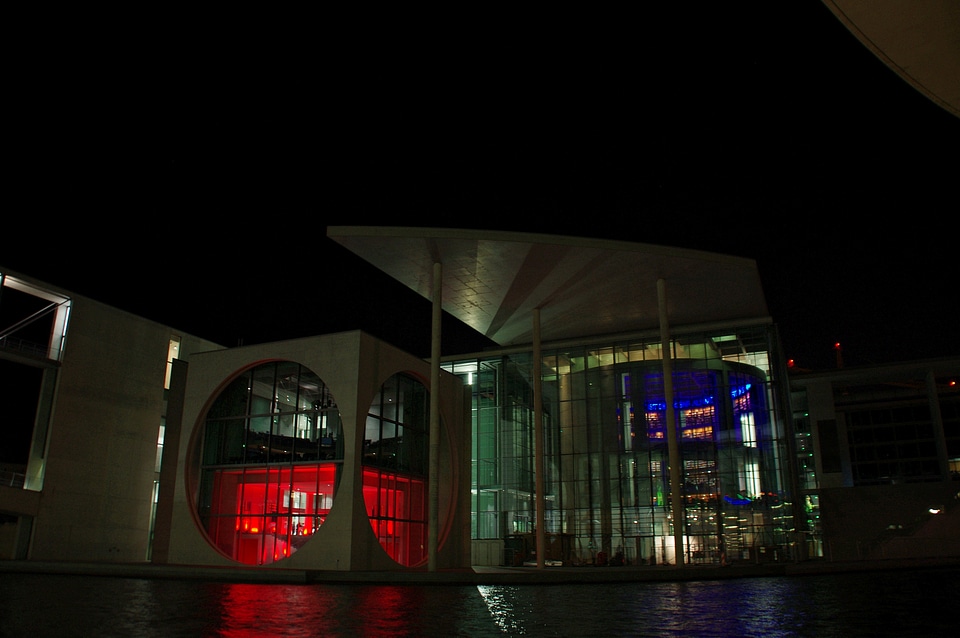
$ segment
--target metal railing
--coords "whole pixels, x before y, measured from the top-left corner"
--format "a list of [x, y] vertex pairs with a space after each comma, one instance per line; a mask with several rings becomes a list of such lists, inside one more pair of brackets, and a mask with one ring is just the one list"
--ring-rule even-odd
[[37, 358], [55, 360], [59, 360], [59, 352], [56, 350], [51, 350], [47, 345], [8, 336], [6, 337], [0, 337], [0, 348], [9, 351]]
[[8, 470], [0, 469], [0, 485], [13, 488], [23, 488], [25, 481], [25, 473]]

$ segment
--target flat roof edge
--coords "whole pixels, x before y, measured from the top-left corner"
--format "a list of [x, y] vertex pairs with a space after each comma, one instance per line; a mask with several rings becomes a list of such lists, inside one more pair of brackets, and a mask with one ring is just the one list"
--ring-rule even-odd
[[467, 241], [497, 241], [521, 243], [544, 244], [644, 253], [709, 261], [735, 263], [756, 268], [756, 260], [749, 258], [707, 251], [620, 240], [602, 239], [569, 235], [491, 230], [461, 229], [438, 227], [360, 226], [327, 226], [327, 236], [332, 239], [355, 237], [368, 237], [410, 239], [459, 239]]
[[[671, 339], [679, 338], [703, 332], [713, 332], [775, 326], [772, 317], [766, 316], [752, 319], [747, 319], [712, 322], [671, 327], [670, 332]], [[574, 346], [591, 346], [612, 341], [626, 341], [638, 339], [660, 339], [660, 328], [650, 328], [650, 329], [621, 333], [594, 335], [586, 337], [542, 342], [541, 347], [547, 349], [563, 348]], [[480, 351], [459, 354], [441, 355], [441, 362], [445, 363], [478, 357], [492, 356], [530, 351], [534, 347], [532, 343], [492, 346]]]

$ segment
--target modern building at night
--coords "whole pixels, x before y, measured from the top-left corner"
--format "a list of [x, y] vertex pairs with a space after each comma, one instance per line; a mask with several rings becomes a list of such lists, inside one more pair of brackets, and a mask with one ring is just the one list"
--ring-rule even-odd
[[960, 386], [960, 359], [948, 358], [791, 374], [793, 421], [797, 439], [797, 464], [808, 527], [814, 527], [822, 543], [818, 551], [831, 560], [857, 560], [886, 558], [960, 556]]
[[768, 314], [755, 262], [741, 258], [631, 243], [530, 235], [333, 227], [329, 236], [428, 299], [434, 263], [442, 263], [442, 308], [501, 346], [475, 355], [444, 358], [443, 365], [472, 388], [473, 442], [471, 533], [475, 564], [561, 562], [565, 564], [672, 564], [683, 563], [716, 564], [723, 560], [777, 561], [807, 559], [811, 543], [796, 529], [794, 507], [795, 484], [787, 377], [774, 324]]
[[[2, 336], [3, 375], [22, 382], [5, 386], [4, 405], [26, 402], [36, 408], [19, 426], [33, 424], [31, 439], [14, 442], [7, 427], [6, 462], [12, 447], [21, 447], [26, 463], [5, 464], [0, 497], [2, 556], [11, 559], [223, 566], [274, 565], [300, 569], [387, 570], [427, 565], [430, 542], [428, 459], [431, 433], [430, 365], [359, 331], [228, 349], [15, 273], [3, 272], [0, 316], [9, 328]], [[469, 566], [467, 481], [460, 475], [468, 465], [462, 383], [445, 372], [436, 381], [440, 415], [438, 469], [435, 567]]]
[[[853, 532], [832, 508], [858, 489], [888, 489], [861, 457], [860, 422], [835, 393], [841, 378], [788, 373], [753, 260], [650, 245], [542, 235], [421, 228], [330, 227], [327, 236], [434, 303], [433, 356], [423, 360], [358, 330], [229, 349], [16, 273], [2, 272], [0, 354], [0, 365], [26, 383], [17, 396], [31, 407], [32, 438], [22, 441], [24, 464], [7, 464], [0, 493], [0, 557], [19, 560], [113, 562], [359, 571], [455, 569], [479, 565], [630, 565], [787, 562], [841, 558], [849, 541], [886, 541], [879, 519]], [[930, 419], [914, 411], [915, 461], [924, 488], [949, 496], [958, 459], [956, 390], [945, 379], [960, 372], [960, 361], [931, 362], [922, 394]], [[439, 354], [439, 308], [497, 344], [479, 353]], [[900, 493], [912, 505], [929, 507], [923, 491]], [[944, 502], [939, 521], [956, 519], [957, 509]], [[903, 534], [934, 530], [914, 519]]]

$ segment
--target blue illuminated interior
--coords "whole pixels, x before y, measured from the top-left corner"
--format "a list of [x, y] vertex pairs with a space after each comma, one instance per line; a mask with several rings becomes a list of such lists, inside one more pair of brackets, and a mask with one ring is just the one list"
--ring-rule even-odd
[[[714, 405], [716, 399], [712, 396], [702, 396], [704, 397], [686, 398], [682, 398], [674, 400], [674, 408], [681, 410], [697, 407], [701, 407]], [[746, 393], [750, 390], [752, 383], [734, 387], [730, 392], [731, 398], [736, 398]], [[666, 403], [662, 401], [657, 402], [655, 401], [646, 403], [646, 411], [662, 411], [666, 409]]]

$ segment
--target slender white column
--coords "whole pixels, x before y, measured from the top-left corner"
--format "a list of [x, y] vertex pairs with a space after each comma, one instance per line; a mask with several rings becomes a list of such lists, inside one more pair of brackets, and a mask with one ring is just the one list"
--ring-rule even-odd
[[428, 571], [436, 571], [437, 565], [438, 531], [439, 519], [439, 473], [440, 431], [439, 401], [440, 391], [441, 318], [442, 314], [442, 264], [436, 261], [433, 267], [432, 300], [431, 372], [430, 392], [429, 397], [430, 403], [429, 462], [428, 531]]
[[672, 353], [666, 299], [666, 284], [662, 278], [657, 282], [662, 361], [664, 381], [664, 398], [666, 406], [665, 430], [667, 435], [671, 488], [671, 509], [674, 529], [675, 551], [675, 566], [680, 567], [684, 564], [683, 534], [685, 523], [682, 491], [683, 487], [683, 477], [679, 444], [679, 433], [676, 424], [672, 378]]
[[945, 436], [945, 432], [934, 370], [927, 371], [926, 380], [926, 389], [931, 419], [934, 429], [936, 448], [941, 479], [950, 480], [949, 458]]
[[543, 568], [545, 564], [546, 537], [545, 530], [545, 483], [544, 470], [545, 466], [543, 436], [542, 379], [542, 362], [540, 328], [540, 315], [539, 308], [535, 308], [532, 313], [533, 325], [533, 371], [532, 375], [534, 411], [535, 461], [536, 521], [537, 568]]

